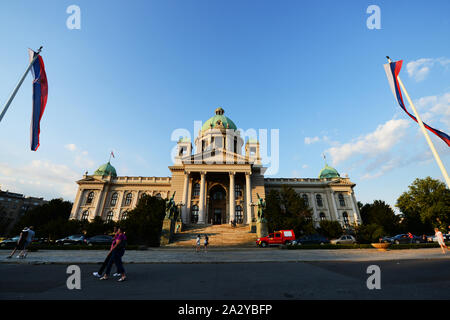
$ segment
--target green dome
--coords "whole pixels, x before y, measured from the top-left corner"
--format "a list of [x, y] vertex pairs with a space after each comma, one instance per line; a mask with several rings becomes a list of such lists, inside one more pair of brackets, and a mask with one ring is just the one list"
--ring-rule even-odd
[[340, 176], [336, 169], [333, 168], [328, 166], [329, 165], [325, 165], [325, 167], [320, 171], [319, 176], [320, 179], [325, 178], [335, 178], [340, 177]]
[[116, 169], [115, 169], [109, 162], [99, 167], [94, 173], [94, 175], [98, 175], [107, 176], [117, 177]]
[[237, 130], [237, 128], [233, 121], [227, 117], [222, 114], [224, 114], [224, 110], [220, 107], [215, 110], [215, 116], [212, 117], [205, 122], [202, 127], [202, 131], [204, 131], [221, 125], [226, 129], [230, 129]]

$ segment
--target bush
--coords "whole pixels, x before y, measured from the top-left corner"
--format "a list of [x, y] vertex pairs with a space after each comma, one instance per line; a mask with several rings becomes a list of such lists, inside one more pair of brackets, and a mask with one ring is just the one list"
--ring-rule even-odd
[[379, 242], [379, 238], [384, 236], [384, 229], [380, 226], [376, 224], [369, 224], [367, 225], [361, 225], [356, 227], [355, 230], [355, 235], [357, 242], [365, 244], [375, 243]]

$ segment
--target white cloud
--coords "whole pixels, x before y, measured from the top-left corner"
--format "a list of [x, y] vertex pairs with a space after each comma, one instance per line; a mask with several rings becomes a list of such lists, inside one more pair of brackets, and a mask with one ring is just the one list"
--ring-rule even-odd
[[339, 146], [335, 146], [326, 150], [331, 156], [333, 165], [336, 165], [350, 158], [361, 155], [371, 157], [376, 156], [380, 156], [381, 154], [389, 152], [401, 139], [405, 134], [409, 124], [408, 120], [402, 119], [397, 120], [393, 119], [388, 121], [384, 125], [379, 125], [375, 131], [360, 137], [352, 141]]
[[73, 200], [78, 187], [75, 182], [81, 176], [65, 165], [58, 164], [45, 160], [34, 160], [27, 164], [20, 166], [15, 166], [4, 163], [0, 163], [0, 178], [2, 182], [2, 189], [23, 193], [28, 196], [33, 196], [44, 197], [48, 199], [58, 197]]
[[407, 71], [410, 77], [416, 80], [417, 82], [425, 80], [429, 73], [432, 67], [434, 67], [437, 63], [444, 67], [450, 65], [450, 59], [446, 58], [422, 58], [417, 60], [407, 63]]
[[[414, 102], [416, 106], [420, 112], [419, 113], [423, 121], [439, 121], [447, 127], [441, 129], [445, 131], [450, 127], [450, 91], [444, 94], [439, 96], [431, 96], [423, 97]], [[433, 126], [432, 122], [427, 124]]]
[[301, 168], [305, 169], [309, 167], [307, 164], [305, 164], [301, 166], [303, 167]]
[[315, 143], [320, 141], [320, 138], [316, 136], [317, 137], [305, 137], [304, 142], [304, 143], [308, 145], [311, 144]]
[[75, 151], [77, 148], [75, 144], [68, 144], [64, 146], [64, 147], [70, 151]]

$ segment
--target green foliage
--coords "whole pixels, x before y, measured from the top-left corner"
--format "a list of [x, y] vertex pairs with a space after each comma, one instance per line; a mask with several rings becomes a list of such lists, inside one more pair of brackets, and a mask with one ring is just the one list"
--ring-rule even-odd
[[383, 227], [375, 223], [371, 223], [373, 224], [363, 224], [355, 228], [355, 236], [358, 243], [364, 244], [375, 243], [379, 242], [379, 238], [384, 236], [385, 234]]
[[53, 240], [67, 235], [68, 229], [75, 229], [79, 226], [75, 223], [69, 224], [67, 223], [69, 218], [72, 207], [72, 203], [61, 199], [53, 199], [47, 203], [34, 208], [22, 216], [13, 228], [9, 235], [13, 236], [18, 235], [24, 227], [34, 226], [36, 233], [36, 237], [45, 237]]
[[398, 198], [396, 206], [400, 209], [404, 216], [402, 224], [405, 229], [413, 233], [421, 234], [433, 232], [433, 227], [437, 227], [447, 231], [450, 224], [450, 191], [443, 182], [428, 177], [424, 179], [417, 179], [409, 186], [409, 190], [405, 192]]
[[112, 222], [110, 222], [106, 223], [100, 216], [96, 216], [90, 223], [85, 223], [87, 222], [82, 223], [82, 233], [86, 234], [87, 237], [91, 237], [97, 235], [107, 234], [111, 234], [113, 231], [115, 225], [116, 227], [116, 223]]
[[138, 244], [152, 246], [159, 246], [161, 231], [165, 213], [165, 201], [156, 197], [145, 195], [140, 199], [136, 208], [130, 211], [127, 219], [121, 222], [120, 225], [125, 227], [128, 243], [133, 244]]
[[362, 219], [364, 225], [375, 224], [383, 228], [386, 233], [390, 235], [394, 235], [400, 233], [400, 216], [396, 215], [392, 208], [382, 200], [376, 200], [371, 204], [366, 204], [360, 208], [361, 219]]
[[343, 233], [343, 230], [341, 224], [337, 221], [324, 220], [320, 222], [320, 226], [318, 230], [319, 233], [328, 238], [332, 239], [340, 237]]
[[283, 186], [281, 191], [271, 190], [266, 196], [266, 206], [265, 217], [267, 220], [269, 232], [278, 230], [293, 229], [297, 237], [303, 234], [311, 234], [316, 232], [312, 224], [312, 211], [307, 207], [302, 198], [293, 188], [289, 187]]

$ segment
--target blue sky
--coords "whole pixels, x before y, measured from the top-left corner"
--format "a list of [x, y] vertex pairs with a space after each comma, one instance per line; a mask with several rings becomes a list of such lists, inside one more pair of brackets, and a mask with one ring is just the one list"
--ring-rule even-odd
[[[322, 153], [327, 154], [327, 162], [355, 182], [357, 199], [365, 203], [381, 198], [392, 205], [414, 179], [428, 176], [444, 180], [417, 125], [402, 112], [390, 91], [383, 68], [386, 55], [405, 62], [400, 76], [427, 124], [450, 133], [450, 27], [448, 15], [450, 5], [449, 1], [233, 1], [203, 0], [163, 1], [19, 1], [0, 3], [0, 38], [3, 44], [0, 53], [0, 102], [4, 104], [27, 64], [27, 49], [44, 45], [43, 55], [49, 82], [49, 99], [41, 124], [41, 146], [37, 152], [29, 151], [29, 131], [31, 112], [31, 75], [27, 78], [0, 126], [0, 187], [4, 189], [47, 198], [60, 197], [73, 200], [77, 187], [75, 181], [87, 170], [91, 173], [108, 159], [111, 149], [117, 157], [111, 161], [120, 175], [151, 176], [169, 176], [170, 154], [175, 142], [170, 140], [174, 129], [185, 128], [194, 135], [194, 120], [206, 121], [218, 106], [242, 129], [279, 129], [280, 165], [276, 177], [316, 177], [324, 164]], [[69, 30], [66, 25], [69, 5], [78, 5], [81, 11], [81, 30]], [[381, 30], [369, 30], [365, 22], [372, 15], [365, 12], [369, 5], [378, 5], [381, 11]], [[444, 164], [450, 171], [450, 150], [442, 141], [432, 136]]]

